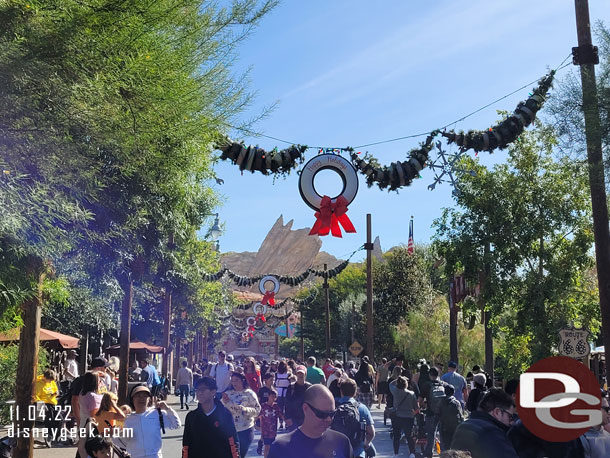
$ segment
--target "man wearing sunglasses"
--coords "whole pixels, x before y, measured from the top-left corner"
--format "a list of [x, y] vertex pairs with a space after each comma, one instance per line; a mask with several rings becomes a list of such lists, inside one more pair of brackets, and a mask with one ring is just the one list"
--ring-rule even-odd
[[515, 404], [511, 397], [501, 389], [493, 388], [486, 392], [480, 402], [478, 410], [473, 412], [468, 420], [458, 425], [455, 431], [451, 445], [451, 449], [469, 451], [473, 458], [519, 458], [506, 434], [513, 422], [515, 410]]
[[268, 458], [353, 458], [353, 451], [349, 439], [343, 434], [329, 429], [336, 411], [333, 395], [324, 385], [317, 384], [308, 388], [305, 392], [303, 406], [304, 420], [302, 426], [287, 434], [279, 435], [271, 446]]
[[596, 427], [591, 428], [580, 438], [583, 444], [586, 458], [598, 458], [610, 456], [610, 434], [603, 427], [609, 423], [610, 423], [610, 409], [607, 397], [602, 397], [601, 414], [602, 412], [602, 424]]

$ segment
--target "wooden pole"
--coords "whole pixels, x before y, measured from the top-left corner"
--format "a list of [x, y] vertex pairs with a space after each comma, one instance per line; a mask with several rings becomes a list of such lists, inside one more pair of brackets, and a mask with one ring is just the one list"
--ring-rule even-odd
[[327, 264], [324, 264], [324, 278], [323, 287], [325, 294], [325, 312], [326, 318], [325, 329], [326, 351], [326, 358], [330, 358], [331, 354], [331, 345], [330, 341], [331, 337], [330, 330], [330, 315], [329, 296], [328, 273]]
[[[596, 262], [602, 324], [603, 343], [606, 349], [610, 348], [610, 238], [608, 212], [606, 197], [599, 108], [594, 65], [597, 63], [591, 54], [587, 55], [587, 50], [592, 52], [592, 39], [590, 27], [589, 8], [587, 0], [575, 0], [575, 5], [579, 58], [576, 64], [580, 65], [581, 80], [583, 96], [582, 104], [584, 113], [589, 179], [591, 193]], [[606, 380], [610, 382], [610, 364], [606, 364]]]
[[89, 324], [85, 323], [82, 328], [82, 337], [80, 343], [80, 349], [79, 372], [80, 374], [84, 374], [87, 370], [88, 340], [89, 342]]
[[119, 281], [124, 293], [122, 308], [121, 319], [120, 350], [119, 383], [118, 392], [119, 404], [124, 404], [128, 403], [128, 377], [129, 355], [130, 332], [132, 303], [133, 297], [133, 279], [131, 273], [128, 273], [127, 277]]
[[301, 313], [300, 320], [300, 352], [301, 362], [305, 363], [305, 357], [304, 336], [304, 305], [301, 305], [300, 310], [300, 315]]
[[367, 277], [367, 308], [366, 315], [367, 337], [366, 354], [369, 356], [370, 362], [374, 362], [374, 347], [373, 298], [372, 271], [372, 253], [373, 249], [372, 236], [372, 231], [371, 214], [367, 214], [366, 218], [367, 228], [367, 240], [364, 248], [367, 250], [366, 269]]
[[456, 303], [455, 286], [455, 277], [450, 281], [449, 294], [450, 318], [450, 359], [458, 364], [458, 307]]
[[[171, 356], [170, 347], [171, 320], [172, 300], [172, 288], [170, 283], [168, 282], [165, 287], [164, 319], [164, 338], [163, 343], [164, 349], [162, 365], [162, 375], [167, 378], [169, 373], [169, 364]], [[169, 249], [173, 248], [174, 242], [174, 236], [172, 232], [169, 236], [168, 245]]]
[[22, 431], [31, 431], [34, 426], [34, 418], [29, 413], [37, 370], [38, 362], [42, 300], [42, 286], [45, 276], [42, 259], [30, 255], [27, 262], [28, 275], [36, 279], [37, 285], [37, 291], [35, 296], [22, 303], [22, 316], [24, 325], [21, 330], [20, 334], [15, 393], [15, 405], [13, 413], [15, 432], [17, 443], [12, 456], [16, 458], [33, 458], [34, 438], [31, 433], [27, 438], [17, 432]]
[[[485, 369], [493, 381], [494, 379], [494, 363], [493, 342], [493, 338], [491, 326], [491, 312], [488, 310], [483, 310], [483, 318], [485, 333]], [[490, 252], [490, 243], [486, 242], [484, 249], [484, 267], [483, 278], [481, 284], [481, 288], [483, 292], [482, 296], [484, 300], [486, 300], [490, 274], [491, 273], [489, 260]], [[485, 307], [487, 304], [483, 303]]]

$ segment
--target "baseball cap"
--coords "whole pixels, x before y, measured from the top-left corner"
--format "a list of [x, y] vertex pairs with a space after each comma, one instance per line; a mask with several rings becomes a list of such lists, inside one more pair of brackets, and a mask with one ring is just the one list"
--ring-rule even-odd
[[486, 381], [486, 376], [483, 374], [476, 374], [475, 376], [474, 374], [473, 380], [474, 382], [479, 384], [480, 385], [485, 385]]
[[104, 367], [108, 367], [108, 362], [105, 358], [101, 357], [95, 357], [97, 358], [93, 358], [90, 364], [90, 368]]
[[230, 354], [226, 356], [226, 360], [229, 361], [233, 361], [234, 359], [233, 355]]
[[454, 361], [449, 361], [448, 363], [448, 367], [455, 368], [457, 368], [457, 363]]
[[298, 372], [307, 373], [307, 369], [303, 365], [299, 365], [298, 367], [297, 365], [295, 372], [298, 373]]

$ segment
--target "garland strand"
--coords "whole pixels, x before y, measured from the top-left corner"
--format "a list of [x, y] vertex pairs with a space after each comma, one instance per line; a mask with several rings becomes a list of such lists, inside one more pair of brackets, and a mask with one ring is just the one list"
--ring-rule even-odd
[[293, 145], [289, 148], [278, 151], [277, 148], [268, 152], [261, 148], [253, 146], [247, 146], [241, 143], [235, 142], [227, 138], [227, 144], [218, 147], [222, 152], [220, 159], [225, 160], [229, 159], [235, 164], [239, 166], [240, 171], [248, 170], [252, 173], [259, 170], [263, 175], [276, 174], [287, 174], [299, 164], [302, 164], [304, 160], [303, 154], [308, 146], [297, 145]]
[[462, 131], [456, 134], [454, 130], [443, 132], [442, 136], [446, 137], [449, 143], [456, 143], [464, 151], [471, 149], [477, 153], [481, 151], [486, 151], [493, 152], [496, 148], [503, 149], [509, 144], [516, 140], [526, 127], [534, 121], [536, 114], [541, 108], [545, 101], [549, 90], [554, 79], [555, 71], [553, 70], [540, 80], [538, 85], [527, 100], [518, 104], [512, 115], [486, 131], [471, 130], [466, 133]]
[[279, 276], [272, 274], [259, 275], [251, 277], [238, 275], [227, 268], [223, 268], [215, 274], [203, 274], [203, 280], [207, 282], [219, 281], [225, 273], [233, 281], [239, 286], [251, 286], [258, 283], [264, 276], [271, 275], [277, 277], [280, 282], [290, 286], [298, 286], [311, 275], [323, 278], [333, 278], [341, 273], [349, 264], [351, 258], [358, 252], [365, 248], [361, 246], [349, 255], [348, 259], [342, 262], [334, 268], [327, 271], [310, 268], [296, 276]]
[[419, 178], [419, 172], [425, 167], [429, 153], [433, 146], [433, 141], [440, 131], [433, 131], [428, 136], [425, 142], [420, 144], [420, 147], [411, 150], [408, 155], [408, 160], [403, 162], [393, 162], [388, 166], [381, 166], [376, 158], [367, 152], [362, 159], [351, 149], [350, 154], [352, 162], [356, 169], [366, 177], [367, 184], [370, 188], [375, 182], [381, 190], [389, 187], [390, 190], [395, 190], [402, 187], [409, 186], [415, 178]]

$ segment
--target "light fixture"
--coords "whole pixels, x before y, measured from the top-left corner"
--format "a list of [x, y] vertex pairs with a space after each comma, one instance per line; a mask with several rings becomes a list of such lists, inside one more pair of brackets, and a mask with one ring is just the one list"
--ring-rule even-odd
[[209, 232], [209, 235], [211, 239], [215, 241], [216, 240], [222, 235], [222, 230], [219, 224], [219, 214], [215, 212], [215, 219], [214, 223]]

